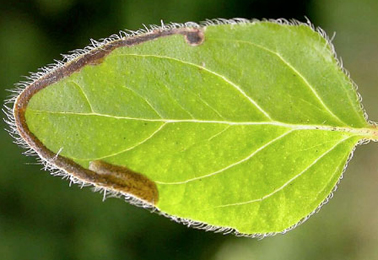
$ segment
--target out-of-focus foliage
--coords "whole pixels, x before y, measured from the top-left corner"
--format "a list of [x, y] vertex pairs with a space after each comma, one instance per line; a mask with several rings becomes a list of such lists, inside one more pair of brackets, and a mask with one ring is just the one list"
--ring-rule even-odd
[[[68, 188], [68, 183], [41, 171], [34, 158], [26, 158], [21, 155], [22, 149], [12, 144], [12, 140], [5, 131], [0, 131], [0, 251], [1, 259], [214, 259], [218, 260], [231, 259], [378, 259], [378, 207], [375, 202], [378, 195], [378, 153], [375, 144], [358, 148], [340, 188], [335, 194], [335, 198], [306, 224], [287, 234], [265, 239], [261, 241], [209, 233], [190, 229], [142, 209], [131, 206], [119, 199], [111, 199], [101, 202], [102, 195], [75, 186]], [[377, 121], [378, 117], [378, 50], [378, 5], [376, 0], [265, 1], [261, 0], [242, 1], [211, 0], [175, 1], [171, 0], [149, 1], [51, 0], [40, 0], [28, 1], [14, 0], [1, 2], [0, 15], [0, 76], [1, 98], [5, 99], [9, 94], [5, 89], [11, 89], [13, 84], [21, 80], [21, 76], [59, 58], [59, 54], [88, 45], [88, 39], [105, 37], [122, 29], [139, 29], [143, 24], [170, 22], [200, 21], [209, 18], [223, 17], [268, 18], [296, 18], [303, 21], [305, 16], [331, 34], [336, 31], [335, 46], [358, 85], [371, 119]]]

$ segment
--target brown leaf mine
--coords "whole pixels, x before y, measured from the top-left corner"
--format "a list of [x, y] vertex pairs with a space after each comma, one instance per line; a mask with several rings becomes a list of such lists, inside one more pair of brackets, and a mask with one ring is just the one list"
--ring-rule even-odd
[[89, 167], [90, 170], [102, 176], [104, 182], [104, 186], [110, 186], [114, 190], [130, 194], [147, 202], [154, 205], [158, 202], [158, 192], [156, 184], [143, 175], [133, 171], [125, 167], [117, 166], [107, 163], [103, 161], [91, 161]]
[[[167, 37], [173, 35], [182, 35], [187, 44], [195, 46], [201, 44], [204, 40], [203, 28], [193, 28], [183, 26], [179, 28], [174, 27], [170, 28], [166, 27], [147, 31], [145, 34], [136, 34], [131, 37], [117, 37], [104, 40], [103, 43], [92, 43], [92, 46], [66, 57], [67, 63], [60, 62], [51, 68], [46, 68], [44, 73], [38, 73], [31, 77], [31, 81], [24, 84], [24, 88], [19, 91], [18, 96], [11, 101], [14, 102], [13, 109], [8, 112], [13, 132], [16, 137], [18, 142], [31, 149], [41, 158], [43, 163], [47, 164], [46, 168], [50, 168], [68, 175], [73, 183], [84, 184], [89, 184], [93, 185], [97, 188], [102, 188], [117, 193], [119, 192], [126, 196], [131, 195], [137, 199], [154, 206], [158, 201], [158, 192], [156, 184], [148, 178], [125, 167], [117, 166], [101, 161], [94, 161], [90, 163], [89, 169], [84, 168], [69, 158], [60, 155], [48, 149], [30, 130], [26, 122], [25, 113], [30, 100], [33, 96], [41, 90], [65, 78], [87, 66], [95, 66], [101, 64], [107, 56], [114, 50], [121, 47], [129, 47], [157, 39], [161, 37]], [[130, 203], [134, 203], [132, 199]]]

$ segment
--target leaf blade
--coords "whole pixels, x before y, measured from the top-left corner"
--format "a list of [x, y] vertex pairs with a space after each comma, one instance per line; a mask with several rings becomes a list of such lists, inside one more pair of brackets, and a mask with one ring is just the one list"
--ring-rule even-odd
[[[101, 60], [92, 62], [31, 95], [25, 108], [25, 124], [42, 144], [58, 156], [73, 161], [60, 167], [75, 176], [75, 169], [81, 173], [80, 178], [95, 185], [116, 191], [109, 176], [94, 172], [90, 165], [96, 162], [140, 173], [158, 186], [159, 198], [149, 199], [160, 212], [171, 216], [249, 235], [261, 235], [285, 231], [308, 217], [324, 201], [334, 188], [354, 147], [364, 139], [376, 139], [377, 134], [366, 120], [353, 84], [339, 67], [328, 41], [305, 25], [285, 25], [268, 22], [256, 22], [252, 24], [208, 26], [200, 30], [187, 28], [176, 32], [157, 32], [144, 36], [149, 40], [123, 47], [111, 47], [103, 56], [100, 51]], [[167, 33], [163, 38], [157, 33]], [[317, 181], [312, 186], [311, 178]]]

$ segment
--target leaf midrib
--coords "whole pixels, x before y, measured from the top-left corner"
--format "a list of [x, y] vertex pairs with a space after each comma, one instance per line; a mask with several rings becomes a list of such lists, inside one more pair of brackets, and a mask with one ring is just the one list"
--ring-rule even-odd
[[284, 127], [296, 130], [314, 130], [333, 131], [349, 133], [353, 135], [359, 136], [363, 139], [368, 139], [377, 140], [378, 136], [378, 131], [373, 128], [357, 128], [350, 126], [345, 127], [341, 127], [326, 125], [302, 124], [293, 124], [277, 121], [268, 121], [252, 122], [244, 121], [244, 122], [216, 120], [190, 119], [179, 119], [157, 118], [144, 118], [134, 117], [118, 116], [100, 113], [79, 113], [75, 112], [53, 111], [40, 110], [28, 108], [27, 110], [31, 112], [40, 113], [44, 113], [61, 115], [82, 116], [93, 116], [110, 118], [120, 120], [131, 120], [147, 122], [159, 122], [168, 124], [169, 123], [192, 123], [215, 124], [222, 124], [234, 126], [239, 125], [243, 126], [250, 125], [272, 125]]

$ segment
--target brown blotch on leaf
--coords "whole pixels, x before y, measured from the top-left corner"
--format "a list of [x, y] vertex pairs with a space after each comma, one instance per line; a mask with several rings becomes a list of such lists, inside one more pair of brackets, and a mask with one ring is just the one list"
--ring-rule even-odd
[[114, 190], [130, 194], [147, 202], [154, 205], [158, 202], [158, 192], [156, 184], [152, 181], [143, 175], [139, 173], [133, 171], [125, 167], [113, 165], [102, 161], [91, 161], [89, 167], [89, 169], [99, 175], [101, 175], [101, 179], [105, 182], [103, 185], [109, 187]]

